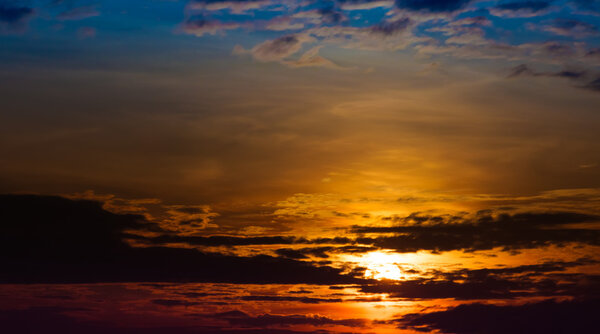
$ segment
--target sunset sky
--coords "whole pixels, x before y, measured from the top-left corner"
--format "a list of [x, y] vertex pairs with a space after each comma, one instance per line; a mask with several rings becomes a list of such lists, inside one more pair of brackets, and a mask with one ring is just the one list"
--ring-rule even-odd
[[226, 333], [323, 334], [346, 333], [594, 333], [600, 301], [600, 0], [128, 0], [0, 0], [0, 324], [9, 333], [128, 333], [151, 334]]

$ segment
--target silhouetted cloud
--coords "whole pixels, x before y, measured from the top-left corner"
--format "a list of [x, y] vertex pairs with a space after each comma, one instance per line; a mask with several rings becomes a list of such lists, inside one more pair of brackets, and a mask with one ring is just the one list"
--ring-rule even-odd
[[248, 296], [243, 296], [239, 297], [240, 300], [249, 301], [277, 301], [281, 302], [285, 301], [290, 302], [298, 302], [307, 304], [330, 303], [338, 303], [344, 301], [340, 298], [324, 298], [306, 297], [284, 296], [273, 296], [265, 295], [261, 296], [253, 295]]
[[516, 333], [585, 333], [596, 327], [596, 311], [600, 306], [600, 299], [557, 302], [553, 301], [548, 301], [511, 306], [503, 306], [480, 304], [471, 304], [461, 305], [447, 310], [428, 313], [418, 313], [406, 315], [399, 319], [400, 327], [416, 329], [420, 331], [429, 331], [438, 330], [445, 333], [472, 333], [493, 334]]
[[459, 216], [434, 216], [413, 214], [406, 217], [394, 219], [401, 225], [388, 227], [374, 226], [356, 226], [351, 229], [352, 233], [380, 233], [395, 234], [391, 236], [371, 237], [360, 237], [355, 240], [359, 243], [396, 250], [402, 252], [412, 252], [420, 250], [428, 250], [436, 252], [454, 250], [465, 250], [470, 251], [491, 249], [499, 247], [505, 250], [512, 250], [541, 247], [552, 244], [559, 245], [572, 242], [576, 242], [594, 245], [600, 245], [600, 231], [596, 229], [589, 229], [578, 227], [569, 227], [569, 225], [587, 222], [598, 222], [599, 216], [570, 212], [525, 213], [492, 215], [486, 211], [471, 218]]
[[232, 311], [215, 314], [199, 314], [195, 316], [199, 322], [203, 319], [217, 319], [229, 324], [224, 326], [215, 325], [211, 326], [201, 324], [181, 326], [136, 326], [117, 324], [101, 321], [88, 320], [84, 317], [92, 310], [81, 308], [50, 307], [30, 307], [32, 308], [9, 310], [0, 310], [0, 320], [3, 332], [14, 334], [45, 333], [50, 334], [103, 334], [107, 333], [122, 334], [228, 334], [258, 334], [262, 333], [277, 334], [301, 334], [318, 333], [322, 334], [333, 333], [327, 330], [311, 331], [300, 331], [288, 329], [272, 328], [273, 327], [287, 327], [295, 325], [330, 326], [363, 327], [368, 321], [360, 319], [342, 319], [338, 320], [316, 315], [278, 315], [264, 314], [256, 316], [251, 316], [240, 311]]
[[463, 269], [447, 272], [422, 273], [432, 278], [422, 278], [397, 282], [381, 282], [373, 284], [366, 284], [361, 287], [361, 292], [372, 293], [386, 293], [391, 297], [397, 298], [428, 299], [451, 298], [457, 300], [510, 299], [520, 297], [547, 297], [560, 296], [585, 297], [600, 296], [600, 277], [596, 275], [576, 274], [565, 274], [566, 269], [587, 265], [596, 265], [598, 261], [584, 258], [573, 262], [548, 262], [534, 265], [489, 269]]
[[355, 283], [362, 280], [342, 274], [342, 270], [329, 267], [316, 267], [309, 263], [261, 255], [246, 257], [229, 256], [215, 253], [204, 253], [191, 249], [160, 247], [134, 248], [121, 241], [127, 231], [156, 231], [157, 226], [144, 221], [141, 216], [116, 214], [104, 210], [99, 203], [91, 201], [76, 201], [58, 197], [26, 195], [0, 195], [0, 223], [3, 232], [0, 236], [0, 258], [3, 264], [0, 268], [0, 282], [24, 283], [43, 282], [112, 282], [135, 281], [139, 282], [172, 281], [251, 283], [301, 283], [320, 284]]
[[240, 311], [231, 311], [213, 315], [216, 318], [227, 320], [230, 324], [234, 325], [252, 327], [267, 327], [275, 325], [285, 326], [294, 325], [311, 325], [315, 326], [332, 325], [351, 327], [364, 327], [367, 321], [363, 319], [346, 319], [336, 320], [317, 315], [279, 315], [265, 314], [257, 316], [252, 316]]
[[328, 258], [330, 253], [364, 253], [378, 249], [375, 247], [350, 246], [336, 247], [330, 247], [312, 247], [296, 249], [287, 248], [281, 249], [276, 250], [276, 254], [285, 257], [295, 259], [303, 259], [308, 258], [309, 255], [319, 258]]
[[185, 300], [177, 299], [155, 299], [151, 301], [151, 302], [155, 304], [168, 307], [181, 306], [185, 306], [185, 307], [200, 304], [197, 302], [193, 302]]
[[252, 245], [265, 245], [288, 244], [300, 243], [304, 240], [295, 237], [285, 236], [244, 237], [230, 236], [190, 236], [168, 235], [163, 235], [156, 237], [140, 238], [140, 240], [154, 244], [179, 243], [185, 243], [189, 245], [202, 246], [229, 246]]

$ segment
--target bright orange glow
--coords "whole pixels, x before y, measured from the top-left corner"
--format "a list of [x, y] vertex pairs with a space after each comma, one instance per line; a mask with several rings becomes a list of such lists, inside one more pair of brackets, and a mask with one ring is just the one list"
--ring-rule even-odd
[[395, 280], [399, 280], [404, 278], [403, 273], [397, 261], [397, 257], [391, 254], [377, 251], [369, 253], [362, 257], [362, 264], [368, 269], [364, 272], [366, 277], [380, 280], [384, 279]]

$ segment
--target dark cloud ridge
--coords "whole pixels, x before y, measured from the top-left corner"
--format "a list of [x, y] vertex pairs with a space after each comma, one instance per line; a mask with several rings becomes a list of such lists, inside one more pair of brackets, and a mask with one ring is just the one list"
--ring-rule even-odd
[[445, 333], [470, 333], [493, 334], [518, 333], [586, 333], [597, 326], [597, 311], [600, 307], [600, 298], [590, 300], [579, 300], [559, 302], [551, 300], [542, 302], [511, 306], [500, 306], [484, 304], [466, 304], [443, 311], [428, 313], [408, 314], [397, 320], [399, 327], [416, 329], [420, 331], [431, 331], [438, 330]]
[[108, 282], [216, 282], [265, 284], [270, 283], [342, 284], [361, 282], [358, 278], [342, 274], [342, 270], [325, 266], [317, 267], [305, 262], [262, 255], [247, 257], [240, 257], [211, 253], [205, 253], [192, 249], [161, 247], [133, 248], [122, 241], [122, 233], [129, 229], [153, 228], [152, 224], [145, 222], [140, 216], [116, 214], [103, 210], [99, 202], [69, 199], [51, 196], [21, 195], [0, 195], [0, 226], [3, 232], [0, 236], [0, 283], [63, 283]]
[[390, 236], [364, 237], [355, 238], [357, 243], [395, 250], [401, 252], [413, 252], [421, 250], [427, 250], [437, 252], [455, 250], [464, 250], [468, 251], [487, 250], [499, 247], [505, 250], [514, 250], [541, 247], [551, 245], [564, 245], [568, 243], [580, 243], [594, 245], [600, 245], [600, 231], [596, 229], [589, 229], [569, 226], [569, 225], [587, 222], [598, 222], [600, 217], [574, 212], [547, 212], [537, 213], [500, 214], [496, 216], [488, 214], [482, 214], [472, 219], [454, 216], [411, 216], [399, 220], [412, 224], [387, 227], [369, 226], [355, 226], [351, 229], [351, 233], [364, 234], [394, 234]]

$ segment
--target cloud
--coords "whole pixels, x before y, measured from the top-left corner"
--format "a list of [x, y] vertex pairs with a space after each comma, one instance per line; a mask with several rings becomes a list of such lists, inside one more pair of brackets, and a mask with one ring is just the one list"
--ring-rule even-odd
[[522, 76], [543, 77], [552, 77], [568, 79], [579, 83], [574, 87], [582, 88], [594, 91], [599, 91], [600, 76], [587, 82], [584, 81], [592, 74], [585, 70], [565, 70], [554, 72], [540, 72], [534, 70], [524, 63], [513, 68], [507, 78], [513, 78]]
[[597, 265], [599, 261], [584, 258], [570, 262], [554, 261], [531, 265], [490, 269], [463, 269], [447, 272], [439, 271], [418, 273], [424, 278], [395, 282], [383, 282], [362, 285], [360, 290], [365, 293], [386, 293], [392, 298], [429, 299], [451, 298], [455, 300], [473, 300], [510, 299], [526, 297], [552, 297], [557, 296], [586, 297], [593, 296], [600, 287], [600, 277], [593, 275], [565, 273], [567, 269], [589, 265]]
[[477, 27], [492, 26], [492, 23], [487, 17], [483, 16], [474, 16], [472, 17], [468, 17], [456, 20], [449, 22], [450, 27], [451, 26], [473, 26]]
[[337, 26], [327, 27], [318, 27], [309, 29], [307, 33], [318, 38], [322, 43], [336, 44], [344, 48], [366, 50], [396, 50], [405, 48], [420, 40], [412, 35], [411, 30], [413, 23], [411, 19], [403, 18], [397, 18], [393, 20], [376, 24], [366, 27]]
[[269, 0], [193, 0], [188, 3], [188, 8], [194, 10], [198, 10], [217, 11], [226, 9], [232, 12], [237, 14], [245, 12], [250, 10], [254, 10], [262, 8], [270, 5], [275, 1]]
[[538, 26], [534, 25], [529, 25], [530, 28], [550, 32], [557, 35], [570, 37], [577, 38], [583, 38], [598, 35], [599, 32], [597, 28], [592, 24], [572, 19], [562, 19], [558, 18]]
[[465, 304], [447, 310], [428, 313], [416, 313], [403, 316], [398, 321], [401, 328], [417, 329], [421, 331], [432, 331], [437, 330], [448, 333], [476, 333], [493, 334], [516, 333], [585, 333], [596, 326], [596, 311], [600, 306], [600, 299], [590, 299], [558, 302], [552, 300], [529, 304], [501, 306], [485, 304]]
[[406, 18], [401, 18], [391, 22], [384, 22], [369, 28], [370, 32], [375, 35], [389, 36], [394, 35], [407, 29], [410, 27], [412, 22], [409, 18], [405, 17]]
[[346, 18], [343, 13], [335, 9], [332, 5], [315, 10], [318, 15], [318, 19], [323, 23], [330, 23], [335, 24], [340, 23], [340, 22], [345, 20]]
[[322, 8], [299, 12], [292, 15], [293, 18], [300, 19], [307, 19], [310, 23], [319, 25], [320, 24], [336, 24], [342, 21], [347, 20], [343, 13], [338, 11], [334, 7], [328, 6], [330, 7], [324, 7]]
[[367, 321], [362, 319], [344, 319], [336, 320], [317, 315], [278, 315], [266, 314], [255, 316], [254, 317], [240, 311], [231, 311], [227, 312], [215, 314], [211, 317], [227, 320], [231, 325], [235, 325], [247, 327], [258, 327], [263, 328], [277, 325], [281, 326], [300, 325], [325, 326], [365, 327]]
[[223, 22], [216, 20], [209, 20], [199, 17], [195, 17], [187, 20], [183, 23], [181, 28], [183, 32], [194, 35], [200, 37], [206, 34], [214, 35], [218, 33], [223, 32], [227, 30], [232, 30], [237, 29], [241, 27], [241, 25], [237, 23], [229, 23]]
[[278, 17], [269, 21], [266, 26], [267, 30], [279, 31], [292, 30], [298, 30], [304, 28], [304, 23], [295, 21], [290, 17]]
[[249, 301], [257, 301], [280, 302], [298, 302], [306, 304], [332, 303], [339, 303], [343, 301], [341, 298], [326, 298], [304, 297], [287, 296], [259, 295], [248, 295], [239, 297], [240, 300]]
[[583, 88], [591, 90], [596, 92], [600, 92], [600, 77], [597, 78], [589, 82], [582, 86]]
[[185, 306], [185, 307], [200, 304], [197, 302], [191, 302], [186, 300], [174, 299], [155, 299], [150, 301], [152, 302], [152, 303], [163, 306], [168, 307]]
[[504, 213], [494, 215], [488, 212], [482, 212], [472, 217], [458, 216], [436, 216], [413, 214], [406, 217], [397, 217], [393, 219], [398, 225], [388, 227], [372, 226], [356, 226], [351, 229], [352, 233], [367, 234], [395, 234], [391, 236], [368, 237], [356, 238], [357, 243], [395, 250], [401, 252], [412, 252], [423, 250], [438, 252], [454, 250], [464, 250], [468, 251], [487, 250], [499, 247], [504, 250], [530, 249], [550, 245], [562, 245], [568, 243], [580, 243], [594, 245], [600, 245], [600, 230], [591, 228], [572, 227], [568, 226], [586, 222], [596, 222], [600, 220], [599, 216], [570, 212], [517, 213], [512, 215]]
[[276, 250], [276, 254], [284, 257], [296, 259], [305, 259], [309, 256], [320, 258], [328, 258], [330, 253], [364, 253], [376, 250], [377, 248], [373, 247], [355, 246], [334, 247], [330, 246], [326, 246], [324, 247], [312, 247], [295, 249], [289, 248], [285, 248]]
[[557, 77], [575, 79], [583, 78], [587, 75], [587, 71], [581, 70], [566, 70], [555, 72], [539, 72], [534, 70], [524, 63], [513, 68], [508, 76], [510, 78], [521, 76], [536, 76]]
[[194, 246], [219, 246], [262, 245], [275, 245], [290, 244], [308, 242], [306, 239], [284, 236], [271, 236], [249, 237], [227, 236], [191, 236], [171, 235], [167, 234], [156, 237], [140, 237], [142, 241], [153, 244], [183, 243]]
[[304, 53], [299, 59], [295, 60], [287, 60], [283, 62], [284, 64], [294, 68], [303, 67], [324, 67], [337, 70], [344, 70], [349, 69], [336, 64], [330, 60], [323, 57], [319, 55], [319, 51], [322, 46], [315, 46]]
[[396, 0], [396, 5], [398, 8], [405, 9], [413, 11], [421, 11], [435, 13], [447, 13], [456, 11], [463, 8], [472, 1], [470, 0]]
[[[311, 326], [341, 326], [354, 328], [363, 327], [367, 324], [369, 320], [357, 319], [333, 319], [318, 315], [286, 315], [264, 314], [252, 316], [240, 311], [234, 311], [206, 314], [190, 314], [198, 320], [211, 320], [206, 323], [213, 323], [216, 318], [220, 323], [211, 326], [207, 324], [172, 326], [147, 326], [114, 324], [104, 321], [96, 321], [86, 318], [91, 310], [80, 308], [54, 307], [31, 307], [26, 309], [0, 310], [0, 319], [3, 331], [13, 334], [38, 333], [58, 334], [75, 333], [101, 334], [105, 333], [124, 334], [169, 334], [173, 333], [184, 334], [255, 334], [259, 333], [282, 334], [314, 334], [316, 331], [301, 331], [288, 329], [285, 327], [306, 325]], [[153, 300], [154, 304], [166, 306], [170, 304], [167, 300]], [[325, 330], [319, 330], [318, 333], [328, 334], [332, 332]]]
[[28, 21], [34, 16], [35, 12], [33, 8], [21, 5], [19, 5], [15, 2], [4, 1], [0, 0], [0, 33], [21, 33], [26, 30]]
[[530, 17], [542, 15], [547, 13], [551, 8], [552, 1], [519, 1], [515, 2], [509, 2], [501, 3], [489, 9], [490, 13], [495, 16], [512, 17]]
[[66, 10], [57, 15], [56, 18], [63, 21], [68, 20], [80, 20], [100, 15], [100, 13], [95, 6], [82, 6], [84, 7], [79, 7]]
[[0, 283], [44, 283], [121, 282], [131, 281], [142, 282], [172, 281], [248, 283], [266, 284], [275, 283], [341, 284], [359, 282], [363, 280], [342, 273], [342, 270], [324, 266], [316, 267], [309, 263], [261, 255], [246, 257], [229, 256], [215, 253], [203, 253], [193, 249], [158, 247], [134, 248], [122, 241], [129, 230], [157, 230], [158, 226], [144, 220], [142, 216], [111, 213], [103, 209], [98, 202], [81, 200], [76, 201], [58, 197], [27, 195], [0, 195], [0, 224], [3, 232], [0, 236]]
[[359, 10], [368, 10], [381, 7], [392, 7], [394, 4], [394, 0], [337, 0], [341, 4], [341, 8], [348, 11]]
[[600, 3], [596, 0], [573, 0], [569, 2], [574, 5], [577, 9], [584, 11], [582, 14], [600, 15]]
[[249, 50], [245, 50], [240, 46], [236, 46], [233, 52], [238, 55], [247, 54], [251, 54], [255, 60], [264, 62], [277, 61], [281, 61], [299, 51], [304, 43], [312, 42], [314, 39], [304, 34], [292, 34], [279, 37], [275, 39], [266, 41], [255, 46]]
[[84, 39], [93, 38], [96, 36], [97, 32], [95, 28], [91, 27], [82, 27], [77, 30], [77, 34], [80, 39]]

